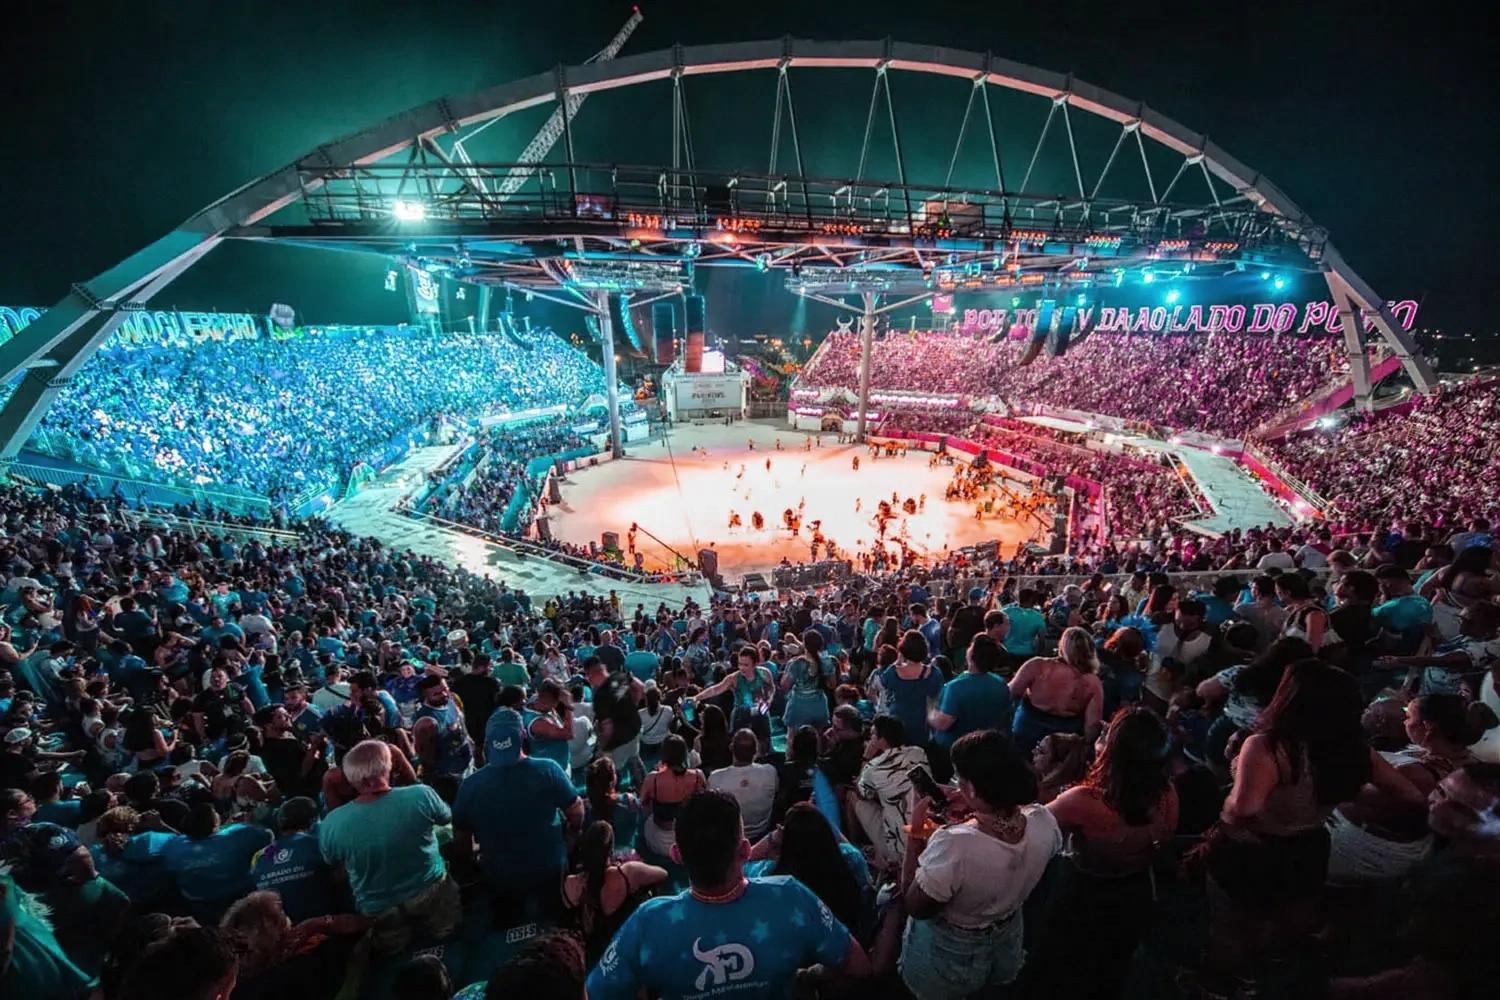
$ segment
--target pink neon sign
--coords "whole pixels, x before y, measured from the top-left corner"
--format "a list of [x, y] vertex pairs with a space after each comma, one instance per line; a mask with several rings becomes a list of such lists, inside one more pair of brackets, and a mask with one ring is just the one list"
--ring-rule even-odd
[[[1342, 325], [1337, 307], [1329, 301], [1312, 301], [1299, 306], [1292, 303], [1265, 303], [1225, 305], [1196, 305], [1122, 307], [1091, 307], [1079, 310], [1079, 322], [1085, 326], [1098, 315], [1093, 328], [1099, 332], [1132, 333], [1282, 333], [1295, 332], [1304, 334], [1321, 330], [1329, 334], [1341, 333]], [[1008, 328], [1014, 336], [1019, 326], [1022, 336], [1036, 323], [1037, 309], [964, 309], [960, 328], [975, 332], [992, 332]], [[1385, 303], [1393, 318], [1406, 330], [1413, 328], [1419, 304], [1412, 299]], [[1374, 329], [1374, 321], [1369, 311], [1361, 310], [1360, 318], [1366, 332]]]

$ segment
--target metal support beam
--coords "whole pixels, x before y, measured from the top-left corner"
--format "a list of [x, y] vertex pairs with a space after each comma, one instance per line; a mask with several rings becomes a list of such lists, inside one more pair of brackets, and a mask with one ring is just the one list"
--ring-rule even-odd
[[1373, 400], [1371, 371], [1363, 333], [1363, 326], [1358, 307], [1348, 293], [1345, 287], [1330, 273], [1325, 276], [1339, 318], [1353, 385], [1353, 400], [1355, 409], [1360, 412], [1373, 412]]
[[602, 349], [603, 368], [606, 382], [610, 440], [612, 457], [616, 459], [624, 458], [624, 453], [619, 408], [619, 395], [615, 353], [615, 342], [613, 326], [609, 308], [609, 293], [604, 291], [595, 292]]
[[1329, 243], [1324, 245], [1322, 261], [1330, 288], [1335, 287], [1335, 282], [1345, 290], [1354, 304], [1369, 315], [1382, 340], [1400, 360], [1407, 374], [1419, 392], [1431, 393], [1437, 388], [1438, 380], [1430, 364], [1405, 329], [1397, 322], [1384, 302], [1348, 265], [1333, 245]]
[[874, 332], [877, 313], [876, 308], [877, 294], [869, 292], [861, 293], [863, 312], [860, 323], [861, 355], [859, 374], [859, 392], [856, 442], [863, 445], [866, 441], [867, 419], [869, 401]]
[[[66, 327], [67, 333], [27, 361], [32, 367], [0, 410], [0, 462], [12, 462], [23, 447], [53, 399], [72, 379], [77, 372], [128, 316], [127, 304], [144, 304], [217, 245], [219, 240], [214, 238], [203, 241], [156, 270], [150, 278], [110, 308], [99, 302]], [[75, 286], [74, 295], [84, 295], [81, 286]], [[45, 313], [34, 325], [39, 325], [49, 317]]]

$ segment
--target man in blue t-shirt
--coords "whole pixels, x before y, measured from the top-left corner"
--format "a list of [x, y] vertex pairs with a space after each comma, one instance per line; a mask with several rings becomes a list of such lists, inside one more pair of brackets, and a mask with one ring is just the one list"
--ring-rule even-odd
[[331, 868], [323, 859], [316, 834], [312, 832], [318, 818], [318, 808], [315, 801], [306, 797], [293, 797], [282, 804], [277, 814], [277, 824], [282, 835], [252, 858], [251, 872], [257, 890], [272, 890], [279, 894], [284, 910], [293, 923], [335, 912], [334, 887]]
[[461, 783], [453, 811], [454, 849], [457, 858], [471, 858], [477, 841], [481, 867], [491, 888], [510, 902], [538, 893], [549, 902], [566, 868], [566, 846], [559, 813], [574, 832], [581, 827], [585, 808], [565, 770], [554, 761], [527, 755], [522, 748], [526, 733], [522, 716], [512, 708], [496, 709], [486, 726], [486, 765]]
[[1384, 600], [1371, 611], [1374, 622], [1381, 628], [1394, 633], [1405, 641], [1398, 644], [1398, 652], [1404, 653], [1413, 652], [1433, 619], [1432, 605], [1427, 599], [1416, 594], [1409, 573], [1399, 566], [1389, 565], [1378, 570], [1375, 575]]
[[966, 672], [943, 685], [936, 710], [930, 714], [929, 724], [934, 733], [934, 743], [941, 747], [950, 748], [957, 739], [970, 732], [985, 729], [998, 729], [1007, 733], [1011, 727], [1012, 701], [1006, 682], [996, 675], [1003, 659], [1000, 646], [989, 632], [975, 637], [968, 650]]
[[220, 828], [218, 816], [211, 803], [198, 803], [192, 807], [183, 833], [163, 846], [161, 856], [164, 868], [173, 874], [179, 893], [189, 902], [193, 915], [202, 921], [208, 919], [217, 920], [234, 900], [251, 891], [250, 862], [254, 855], [271, 842], [273, 834], [265, 828], [247, 824], [233, 823]]
[[356, 798], [330, 811], [318, 828], [318, 843], [325, 862], [345, 867], [357, 912], [376, 918], [371, 933], [376, 949], [385, 954], [405, 949], [416, 926], [433, 938], [444, 939], [457, 927], [463, 913], [458, 885], [449, 877], [436, 840], [436, 829], [452, 822], [452, 812], [434, 790], [425, 784], [391, 788], [391, 748], [380, 740], [365, 740], [352, 747], [342, 760], [342, 773], [356, 792]]
[[1046, 629], [1046, 619], [1037, 606], [1041, 597], [1033, 589], [1022, 589], [1019, 593], [1017, 603], [1005, 606], [1003, 610], [1009, 625], [1002, 648], [1018, 665], [1038, 653], [1038, 641]]
[[723, 792], [701, 791], [689, 797], [678, 812], [672, 858], [687, 868], [691, 889], [680, 894], [646, 901], [623, 925], [586, 981], [590, 1000], [632, 1000], [642, 991], [666, 999], [720, 995], [767, 1000], [795, 996], [797, 972], [815, 965], [855, 977], [869, 973], [868, 957], [849, 931], [814, 894], [794, 878], [783, 876], [746, 879], [743, 867], [750, 853], [736, 800]]

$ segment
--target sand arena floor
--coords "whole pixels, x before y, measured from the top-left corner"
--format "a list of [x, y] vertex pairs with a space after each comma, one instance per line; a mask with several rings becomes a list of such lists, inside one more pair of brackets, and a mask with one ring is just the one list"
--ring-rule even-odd
[[[548, 509], [553, 536], [575, 543], [599, 542], [604, 531], [618, 531], [622, 548], [632, 521], [689, 557], [711, 546], [718, 552], [720, 571], [731, 577], [768, 570], [787, 558], [796, 564], [810, 559], [811, 521], [820, 520], [822, 533], [845, 550], [866, 548], [878, 538], [874, 516], [879, 499], [928, 497], [924, 508], [912, 516], [903, 515], [888, 528], [888, 539], [905, 528], [909, 546], [930, 555], [988, 540], [999, 540], [1007, 557], [1021, 543], [1041, 538], [1035, 520], [1026, 526], [996, 515], [976, 522], [973, 504], [941, 499], [954, 470], [945, 464], [930, 469], [928, 453], [914, 451], [906, 457], [870, 460], [868, 448], [834, 444], [835, 435], [823, 434], [821, 447], [803, 450], [808, 434], [753, 420], [732, 425], [675, 426], [666, 439], [627, 447], [627, 459], [569, 473], [561, 485], [563, 502]], [[648, 568], [667, 568], [671, 554], [643, 534], [637, 539]], [[795, 539], [782, 524], [783, 511], [805, 501], [802, 531]], [[751, 530], [751, 514], [757, 510], [766, 518], [764, 531]], [[730, 512], [739, 513], [743, 527], [729, 529]], [[853, 456], [860, 456], [860, 471], [852, 471]], [[778, 437], [784, 450], [774, 450]]]

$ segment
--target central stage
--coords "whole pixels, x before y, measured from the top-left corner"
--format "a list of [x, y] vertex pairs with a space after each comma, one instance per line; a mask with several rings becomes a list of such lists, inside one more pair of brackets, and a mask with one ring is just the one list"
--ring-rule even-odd
[[[810, 561], [811, 521], [822, 520], [822, 533], [844, 550], [868, 547], [878, 536], [873, 517], [879, 500], [928, 497], [924, 509], [890, 524], [888, 540], [905, 525], [911, 548], [930, 556], [986, 541], [999, 541], [1007, 557], [1023, 542], [1047, 540], [1035, 520], [1025, 525], [995, 515], [976, 522], [973, 503], [943, 501], [944, 489], [954, 474], [951, 465], [929, 466], [929, 453], [913, 451], [905, 458], [870, 459], [868, 447], [835, 444], [835, 435], [825, 432], [822, 447], [804, 450], [807, 434], [759, 422], [675, 426], [665, 439], [630, 446], [628, 458], [569, 473], [562, 485], [563, 502], [548, 509], [553, 536], [577, 544], [598, 543], [603, 532], [617, 532], [623, 547], [632, 521], [690, 558], [711, 545], [718, 552], [720, 572], [732, 578], [752, 572], [767, 572], [786, 558], [795, 563]], [[668, 569], [672, 554], [642, 533], [637, 542], [649, 569]], [[805, 503], [801, 533], [795, 539], [782, 524], [783, 510]], [[766, 528], [758, 533], [750, 527], [754, 510], [765, 516]], [[739, 513], [743, 527], [729, 529], [730, 512]], [[854, 456], [860, 456], [860, 471], [851, 470]], [[774, 450], [779, 437], [784, 451]]]

